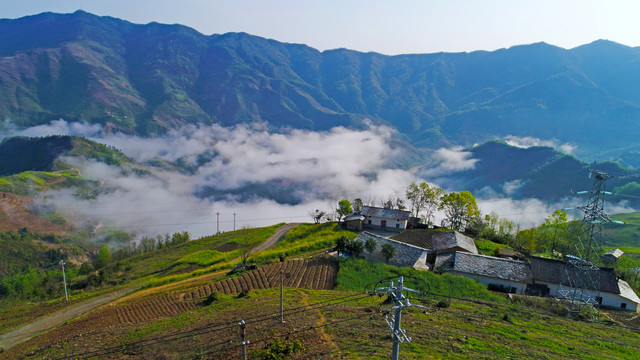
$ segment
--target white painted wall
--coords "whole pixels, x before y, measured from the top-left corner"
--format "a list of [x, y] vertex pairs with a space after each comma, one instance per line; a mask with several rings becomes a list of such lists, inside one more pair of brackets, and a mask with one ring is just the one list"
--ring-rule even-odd
[[[602, 299], [602, 306], [618, 309], [621, 309], [621, 304], [626, 304], [626, 310], [638, 311], [638, 304], [617, 294], [610, 293], [606, 292], [600, 292], [599, 295], [594, 292], [586, 289], [585, 294], [591, 297], [595, 298], [596, 296], [600, 296]], [[561, 297], [558, 291], [560, 285], [543, 282], [537, 282], [537, 284], [544, 284], [548, 286], [550, 290], [549, 295], [553, 297], [559, 298]], [[566, 291], [572, 288], [565, 287]]]
[[[403, 230], [407, 228], [408, 221], [404, 220], [390, 219], [370, 216], [366, 216], [366, 218], [364, 221], [364, 225], [371, 225], [381, 227], [382, 225], [382, 221], [385, 220], [387, 221], [386, 228], [395, 229], [399, 229]], [[371, 221], [371, 223], [368, 222]]]

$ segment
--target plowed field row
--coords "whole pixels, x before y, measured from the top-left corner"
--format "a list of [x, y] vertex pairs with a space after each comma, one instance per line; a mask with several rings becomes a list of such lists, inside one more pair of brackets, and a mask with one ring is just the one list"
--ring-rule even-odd
[[337, 272], [337, 263], [332, 259], [320, 258], [311, 260], [295, 260], [272, 264], [266, 267], [245, 273], [241, 276], [230, 278], [205, 285], [185, 294], [181, 301], [179, 293], [171, 293], [155, 299], [151, 299], [132, 304], [115, 307], [117, 322], [121, 324], [130, 324], [165, 317], [173, 317], [198, 307], [198, 302], [192, 300], [205, 298], [213, 292], [225, 294], [232, 294], [255, 289], [265, 289], [280, 286], [280, 271], [290, 276], [284, 276], [284, 286], [319, 290], [324, 289], [333, 289]]
[[224, 294], [232, 294], [255, 289], [264, 289], [280, 286], [280, 274], [282, 270], [285, 275], [283, 283], [285, 287], [291, 287], [312, 289], [319, 290], [328, 290], [333, 288], [335, 284], [335, 279], [337, 272], [337, 264], [333, 259], [323, 258], [308, 260], [309, 259], [300, 260], [295, 260], [272, 264], [266, 267], [245, 273], [242, 276], [230, 278], [203, 286], [189, 293], [185, 294], [184, 300], [188, 300], [201, 298], [209, 296], [212, 292], [216, 292]]
[[116, 313], [119, 323], [134, 323], [164, 317], [170, 317], [175, 316], [196, 308], [196, 304], [192, 302], [186, 302], [180, 301], [178, 294], [172, 293], [156, 299], [146, 301], [139, 303], [121, 306], [116, 308]]

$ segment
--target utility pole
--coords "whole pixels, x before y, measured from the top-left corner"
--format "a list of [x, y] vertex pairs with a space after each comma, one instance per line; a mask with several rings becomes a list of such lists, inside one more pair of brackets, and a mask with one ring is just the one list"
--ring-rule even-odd
[[281, 323], [284, 323], [284, 314], [283, 297], [283, 293], [284, 277], [289, 278], [291, 274], [287, 273], [285, 274], [283, 270], [280, 270], [280, 307], [281, 319]]
[[65, 298], [67, 302], [68, 300], [68, 296], [66, 282], [66, 278], [64, 268], [64, 260], [61, 260], [60, 263], [62, 265], [63, 279], [65, 294]]
[[234, 218], [233, 227], [234, 232], [236, 229], [236, 213], [233, 213]]
[[247, 360], [247, 347], [250, 343], [251, 342], [246, 340], [246, 329], [245, 331], [246, 324], [244, 320], [242, 320], [237, 324], [239, 325], [241, 330], [242, 346], [242, 358], [243, 360]]
[[[382, 311], [385, 315], [385, 319], [390, 329], [390, 334], [393, 340], [392, 355], [391, 360], [398, 360], [399, 358], [400, 343], [406, 342], [410, 342], [411, 338], [406, 335], [406, 331], [401, 328], [401, 310], [408, 307], [414, 307], [421, 308], [425, 310], [433, 310], [425, 306], [410, 303], [409, 298], [405, 297], [403, 293], [404, 291], [417, 293], [421, 293], [421, 292], [404, 286], [404, 277], [400, 276], [396, 287], [391, 280], [389, 288], [379, 288], [373, 291], [381, 296], [388, 293], [392, 298], [395, 306]], [[394, 312], [390, 321], [388, 315], [392, 309]]]
[[217, 217], [217, 228], [216, 235], [219, 234], [219, 217], [220, 213], [218, 212], [216, 213]]

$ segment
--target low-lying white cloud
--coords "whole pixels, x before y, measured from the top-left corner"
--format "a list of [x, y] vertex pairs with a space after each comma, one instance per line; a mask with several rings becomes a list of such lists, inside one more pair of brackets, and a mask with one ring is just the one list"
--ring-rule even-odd
[[550, 147], [556, 149], [556, 150], [566, 154], [573, 154], [577, 147], [569, 143], [560, 144], [557, 140], [545, 140], [533, 137], [521, 137], [510, 135], [505, 137], [505, 142], [510, 145], [522, 148], [527, 148], [537, 146]]
[[464, 151], [462, 147], [454, 147], [452, 148], [442, 148], [436, 151], [435, 152], [433, 158], [433, 165], [422, 170], [422, 175], [429, 177], [433, 177], [444, 176], [467, 170], [474, 169], [478, 159], [472, 158], [472, 153], [468, 151]]
[[[209, 161], [199, 164], [193, 172], [187, 174], [168, 171], [152, 167], [150, 175], [137, 175], [131, 172], [124, 174], [120, 168], [85, 159], [65, 158], [66, 163], [83, 170], [82, 176], [102, 181], [94, 200], [81, 200], [66, 191], [49, 192], [46, 197], [48, 204], [54, 204], [80, 225], [121, 227], [140, 235], [152, 235], [160, 233], [187, 230], [198, 236], [214, 233], [218, 228], [222, 231], [233, 230], [233, 214], [236, 214], [236, 228], [244, 225], [261, 226], [284, 221], [310, 221], [309, 211], [316, 208], [329, 210], [328, 198], [364, 198], [376, 200], [380, 204], [382, 199], [392, 194], [402, 194], [409, 183], [418, 180], [408, 171], [390, 168], [389, 164], [401, 153], [390, 145], [393, 131], [389, 128], [374, 125], [360, 131], [338, 127], [322, 132], [295, 130], [284, 133], [271, 133], [261, 126], [244, 125], [228, 128], [217, 126], [188, 126], [151, 139], [122, 134], [106, 134], [89, 124], [70, 124], [61, 120], [45, 125], [20, 131], [11, 131], [11, 135], [40, 136], [58, 134], [80, 135], [117, 148], [139, 162], [160, 159], [168, 161], [184, 160], [195, 165], [200, 154], [211, 154]], [[272, 189], [278, 187], [282, 197], [292, 200], [286, 204], [259, 189]], [[255, 191], [254, 196], [247, 197], [238, 193]]]
[[[359, 197], [369, 204], [372, 200], [379, 205], [390, 196], [402, 198], [408, 184], [425, 179], [450, 191], [459, 191], [465, 189], [453, 189], [438, 180], [475, 167], [478, 160], [473, 158], [471, 153], [459, 148], [436, 150], [432, 159], [433, 165], [422, 170], [419, 178], [410, 171], [395, 168], [391, 165], [403, 152], [392, 146], [393, 129], [370, 125], [367, 129], [356, 130], [340, 127], [320, 132], [302, 130], [274, 133], [259, 125], [240, 125], [229, 128], [218, 126], [187, 126], [153, 138], [144, 138], [122, 134], [107, 134], [97, 125], [57, 121], [23, 130], [12, 129], [5, 123], [4, 134], [14, 136], [79, 135], [115, 147], [141, 163], [154, 159], [186, 162], [194, 166], [193, 171], [182, 173], [151, 167], [151, 174], [123, 173], [122, 169], [87, 159], [67, 158], [66, 162], [82, 170], [82, 176], [102, 181], [94, 191], [95, 198], [90, 200], [79, 199], [69, 191], [50, 191], [39, 202], [58, 209], [80, 226], [120, 228], [140, 236], [189, 231], [196, 237], [234, 229], [244, 226], [264, 226], [280, 222], [311, 222], [308, 213], [315, 209], [330, 211], [342, 197], [352, 200]], [[538, 225], [556, 209], [583, 205], [579, 200], [567, 200], [552, 205], [536, 199], [514, 200], [489, 189], [475, 193], [482, 213], [494, 213], [517, 222], [523, 228]], [[517, 180], [504, 184], [502, 190], [507, 196], [515, 193], [523, 183]], [[615, 211], [631, 210], [622, 203]]]

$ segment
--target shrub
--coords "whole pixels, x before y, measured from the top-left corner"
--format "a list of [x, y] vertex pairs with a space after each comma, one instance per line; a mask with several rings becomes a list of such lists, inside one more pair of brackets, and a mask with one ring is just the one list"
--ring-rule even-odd
[[251, 290], [249, 289], [248, 289], [241, 291], [237, 296], [237, 298], [241, 298], [246, 297], [248, 296]]
[[286, 340], [282, 340], [277, 337], [271, 341], [267, 343], [265, 349], [257, 351], [252, 352], [253, 357], [263, 360], [272, 360], [285, 359], [291, 355], [298, 352], [304, 352], [305, 349], [300, 340], [295, 340], [292, 342]]
[[448, 299], [440, 299], [436, 304], [437, 307], [440, 308], [448, 308], [450, 305], [450, 300]]
[[204, 300], [203, 304], [206, 306], [207, 306], [211, 305], [214, 302], [218, 300], [219, 296], [217, 292], [213, 292]]
[[509, 314], [510, 313], [505, 312], [503, 315], [502, 320], [503, 320], [507, 322], [512, 322], [512, 320]]

